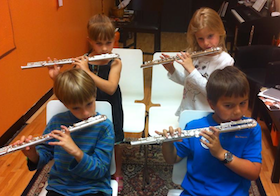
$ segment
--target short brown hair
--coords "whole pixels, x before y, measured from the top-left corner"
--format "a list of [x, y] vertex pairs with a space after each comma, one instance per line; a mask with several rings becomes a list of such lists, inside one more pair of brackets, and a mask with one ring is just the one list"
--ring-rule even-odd
[[240, 97], [249, 96], [250, 86], [249, 88], [249, 83], [247, 79], [245, 74], [236, 67], [234, 66], [228, 66], [223, 69], [218, 69], [213, 72], [210, 76], [207, 83], [206, 87], [207, 95], [207, 99], [215, 104], [217, 103], [219, 99], [223, 96], [228, 97], [233, 97], [231, 96]]
[[110, 40], [114, 39], [115, 33], [115, 28], [108, 16], [102, 14], [98, 14], [93, 16], [89, 19], [87, 27], [88, 31], [88, 35], [90, 39], [95, 41], [100, 40]]
[[63, 104], [67, 105], [78, 104], [82, 104], [87, 102], [93, 98], [93, 97], [96, 98], [96, 86], [94, 81], [84, 70], [80, 69], [77, 69], [73, 68], [75, 69], [70, 69], [63, 72], [58, 75], [55, 80], [53, 89], [56, 96]]

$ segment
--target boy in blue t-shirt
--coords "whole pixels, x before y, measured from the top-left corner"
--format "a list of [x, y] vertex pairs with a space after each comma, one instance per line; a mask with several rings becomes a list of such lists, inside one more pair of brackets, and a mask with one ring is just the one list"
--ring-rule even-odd
[[[110, 183], [111, 176], [110, 173], [110, 166], [114, 144], [114, 132], [112, 122], [107, 119], [102, 122], [79, 130], [71, 133], [67, 127], [91, 117], [99, 114], [95, 110], [96, 87], [93, 80], [86, 72], [81, 69], [70, 69], [59, 74], [56, 78], [54, 84], [54, 92], [57, 97], [69, 110], [54, 116], [47, 125], [43, 135], [48, 134], [53, 138], [46, 143], [37, 145], [36, 147], [32, 146], [27, 147], [22, 151], [28, 157], [28, 166], [30, 170], [33, 170], [41, 168], [54, 158], [54, 163], [49, 175], [47, 190], [47, 196], [59, 196], [63, 195], [72, 196], [82, 195], [91, 196], [107, 196], [112, 195], [112, 191]], [[27, 137], [23, 136], [17, 143], [27, 142], [31, 140], [32, 136]], [[66, 132], [61, 132], [62, 128]]]
[[[202, 130], [199, 138], [190, 138], [184, 139], [180, 142], [166, 142], [162, 144], [162, 151], [166, 162], [173, 164], [178, 162], [187, 156], [187, 172], [181, 185], [184, 190], [180, 195], [227, 196], [232, 196], [249, 195], [250, 181], [258, 178], [260, 173], [262, 160], [261, 152], [262, 148], [261, 143], [261, 129], [259, 125], [253, 128], [225, 133], [219, 132], [219, 130], [213, 127], [225, 122], [234, 121], [247, 118], [244, 116], [248, 108], [249, 85], [245, 75], [235, 67], [229, 66], [221, 70], [217, 70], [212, 73], [207, 83], [206, 89], [208, 102], [214, 112], [203, 118], [189, 122], [186, 126], [185, 130], [209, 127], [211, 131]], [[163, 135], [172, 134], [177, 130], [180, 134], [181, 128], [175, 130], [171, 127], [168, 131], [163, 129]]]

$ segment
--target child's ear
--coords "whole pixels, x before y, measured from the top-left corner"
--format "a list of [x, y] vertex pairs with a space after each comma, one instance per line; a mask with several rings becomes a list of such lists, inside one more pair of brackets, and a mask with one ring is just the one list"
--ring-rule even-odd
[[207, 98], [208, 103], [212, 110], [214, 110], [216, 104], [212, 103], [214, 102], [212, 101], [208, 99]]
[[69, 106], [68, 106], [64, 104], [64, 105], [69, 111]]
[[87, 36], [87, 40], [90, 44], [91, 40], [89, 37], [88, 38]]

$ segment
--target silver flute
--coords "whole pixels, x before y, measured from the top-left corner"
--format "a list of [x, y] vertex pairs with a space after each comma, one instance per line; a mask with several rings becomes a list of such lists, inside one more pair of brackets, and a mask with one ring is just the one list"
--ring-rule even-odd
[[[211, 131], [208, 127], [204, 128], [201, 128], [189, 130], [182, 130], [180, 136], [176, 131], [172, 137], [170, 134], [166, 137], [161, 135], [148, 137], [146, 138], [139, 138], [138, 140], [129, 142], [132, 145], [140, 145], [145, 144], [143, 145], [152, 144], [160, 144], [164, 142], [174, 141], [186, 138], [197, 137], [199, 137], [199, 134], [204, 130]], [[220, 130], [220, 133], [224, 133], [228, 132], [237, 131], [241, 130], [255, 127], [258, 123], [253, 119], [245, 119], [243, 120], [233, 121], [225, 123], [221, 123], [220, 125], [214, 127]]]
[[[69, 59], [64, 59], [52, 61], [51, 62], [45, 61], [31, 62], [26, 64], [28, 65], [24, 66], [21, 66], [21, 69], [39, 68], [40, 68], [48, 66], [52, 66], [56, 64], [58, 65], [69, 64], [73, 63], [72, 58], [67, 58]], [[102, 54], [100, 55], [96, 55], [92, 57], [87, 57], [89, 58], [89, 62], [101, 60], [112, 59], [120, 58], [118, 54]]]
[[[32, 138], [32, 140], [16, 145], [10, 145], [0, 148], [0, 156], [2, 156], [16, 151], [21, 150], [29, 146], [32, 146], [40, 144], [49, 140], [50, 140], [54, 138], [49, 135], [51, 134], [46, 134], [41, 136]], [[97, 116], [88, 118], [87, 120], [84, 120], [74, 124], [73, 125], [68, 127], [69, 131], [72, 132], [88, 127], [92, 125], [100, 123], [106, 120], [108, 118], [104, 115], [99, 115]], [[65, 131], [63, 128], [61, 131]]]
[[[139, 67], [144, 68], [146, 68], [151, 67], [155, 65], [161, 64], [165, 64], [170, 63], [176, 60], [180, 60], [180, 57], [176, 56], [171, 57], [167, 58], [166, 58], [154, 60], [152, 61], [147, 61]], [[220, 47], [214, 47], [216, 48], [211, 48], [203, 51], [193, 52], [189, 55], [191, 55], [191, 58], [195, 58], [201, 56], [203, 56], [211, 54], [218, 53], [222, 51], [222, 48]]]

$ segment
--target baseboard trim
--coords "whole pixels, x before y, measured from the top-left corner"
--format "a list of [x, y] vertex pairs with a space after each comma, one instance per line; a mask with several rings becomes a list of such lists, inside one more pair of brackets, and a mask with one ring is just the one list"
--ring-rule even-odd
[[0, 146], [7, 146], [20, 132], [26, 125], [27, 120], [46, 102], [53, 94], [53, 89], [50, 89], [43, 97], [39, 99], [39, 101], [35, 104], [21, 117], [0, 137]]
[[259, 177], [256, 181], [257, 186], [261, 196], [267, 196], [261, 181]]

